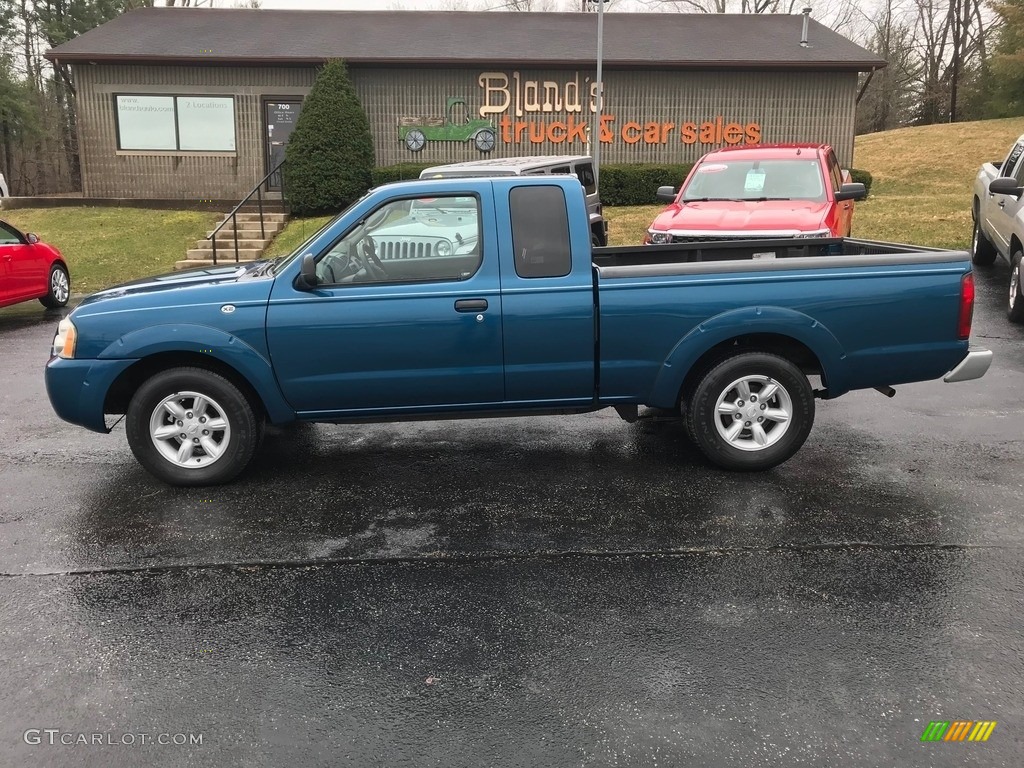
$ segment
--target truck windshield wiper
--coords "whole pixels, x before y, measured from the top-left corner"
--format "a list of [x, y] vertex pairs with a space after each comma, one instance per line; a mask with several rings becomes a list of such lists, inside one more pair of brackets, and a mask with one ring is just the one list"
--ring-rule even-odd
[[683, 198], [682, 203], [697, 202], [722, 201], [736, 201], [740, 200], [736, 198], [720, 197], [702, 197], [698, 198]]
[[277, 267], [287, 258], [287, 254], [276, 258], [258, 267], [253, 273], [254, 275], [275, 274]]

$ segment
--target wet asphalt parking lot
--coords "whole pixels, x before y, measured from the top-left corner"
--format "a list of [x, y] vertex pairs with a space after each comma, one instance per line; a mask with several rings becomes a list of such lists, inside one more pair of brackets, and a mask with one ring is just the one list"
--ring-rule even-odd
[[[134, 463], [120, 425], [106, 437], [59, 422], [45, 398], [42, 371], [58, 315], [33, 303], [0, 311], [0, 766], [777, 766], [1020, 766], [1024, 757], [1024, 329], [1008, 324], [1003, 309], [1006, 266], [979, 271], [974, 340], [997, 353], [991, 372], [977, 383], [903, 385], [893, 401], [868, 391], [820, 404], [812, 437], [794, 460], [766, 474], [738, 475], [711, 469], [668, 420], [626, 426], [610, 411], [586, 416], [362, 426], [313, 426], [271, 433], [252, 469], [231, 486], [199, 490], [164, 487]], [[929, 720], [997, 720], [987, 743], [921, 743]]]

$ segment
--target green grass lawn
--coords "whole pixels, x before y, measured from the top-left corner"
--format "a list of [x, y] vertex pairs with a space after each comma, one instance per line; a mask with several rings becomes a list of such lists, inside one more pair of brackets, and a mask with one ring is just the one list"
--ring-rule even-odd
[[106, 207], [68, 207], [62, 208], [18, 209], [0, 211], [0, 216], [21, 230], [36, 233], [44, 241], [57, 247], [70, 265], [73, 293], [88, 293], [122, 282], [170, 271], [176, 261], [184, 258], [186, 250], [213, 228], [218, 217], [215, 213], [184, 211], [162, 211]]
[[[971, 189], [977, 170], [984, 161], [1001, 160], [1016, 137], [1024, 133], [1024, 118], [908, 128], [857, 137], [854, 166], [870, 171], [875, 179], [870, 199], [857, 203], [852, 234], [857, 237], [963, 249], [969, 245]], [[215, 224], [216, 213], [75, 207], [0, 211], [1, 217], [59, 247], [70, 263], [74, 293], [86, 293], [139, 277], [167, 272]], [[661, 205], [630, 207], [606, 207], [612, 245], [639, 244]], [[268, 248], [268, 257], [290, 253], [328, 221], [329, 217], [294, 219]]]

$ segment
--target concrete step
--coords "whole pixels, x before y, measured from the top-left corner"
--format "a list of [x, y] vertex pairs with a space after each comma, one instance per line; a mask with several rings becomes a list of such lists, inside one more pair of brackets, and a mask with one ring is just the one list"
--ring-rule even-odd
[[[239, 249], [250, 249], [254, 248], [263, 249], [271, 242], [271, 238], [247, 238], [239, 237], [238, 242]], [[216, 239], [217, 241], [217, 249], [219, 253], [228, 250], [234, 251], [235, 240], [231, 237], [223, 238], [218, 235]], [[202, 249], [212, 250], [212, 242], [209, 238], [196, 241], [195, 248]]]
[[[245, 223], [239, 222], [239, 229], [235, 230], [230, 224], [217, 232], [217, 237], [218, 241], [225, 239], [233, 239], [237, 230], [239, 239], [258, 239], [264, 236], [270, 238], [284, 228], [283, 224], [275, 222], [265, 224], [261, 235], [261, 230], [257, 222], [255, 226], [251, 226], [248, 222]], [[207, 238], [212, 235], [213, 230], [207, 232]]]
[[[263, 248], [255, 248], [245, 249], [239, 248], [238, 253], [238, 260], [243, 260], [250, 261], [258, 259], [262, 256]], [[212, 260], [212, 250], [208, 249], [189, 249], [186, 254], [186, 260], [198, 259], [203, 260]], [[234, 249], [222, 251], [218, 246], [218, 263], [223, 262], [233, 262], [235, 259], [235, 253]]]
[[[213, 266], [213, 259], [199, 258], [185, 258], [187, 259], [177, 261], [174, 266], [174, 270], [182, 270], [197, 267], [202, 267]], [[218, 256], [218, 261], [217, 266], [234, 265], [233, 256], [230, 261], [222, 259]], [[239, 264], [245, 263], [249, 263], [255, 259], [244, 259], [240, 258]]]
[[[235, 215], [235, 219], [240, 222], [245, 221], [259, 221], [260, 217], [259, 212], [240, 212]], [[280, 212], [265, 212], [263, 218], [265, 222], [275, 221], [282, 222], [287, 221], [287, 214]]]

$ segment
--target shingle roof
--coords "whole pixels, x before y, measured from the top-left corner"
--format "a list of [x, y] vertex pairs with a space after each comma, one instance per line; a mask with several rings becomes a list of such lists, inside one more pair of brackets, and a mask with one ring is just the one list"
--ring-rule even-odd
[[[366, 12], [184, 8], [143, 8], [125, 14], [47, 52], [47, 58], [65, 61], [114, 61], [246, 64], [266, 63], [303, 64], [339, 57], [353, 64], [592, 66], [596, 56], [596, 15], [573, 13], [534, 13], [371, 11]], [[884, 60], [811, 19], [808, 48], [800, 45], [802, 17], [795, 15], [642, 14], [610, 13], [605, 15], [604, 62], [611, 67], [697, 68], [702, 67], [871, 70], [885, 65]]]

